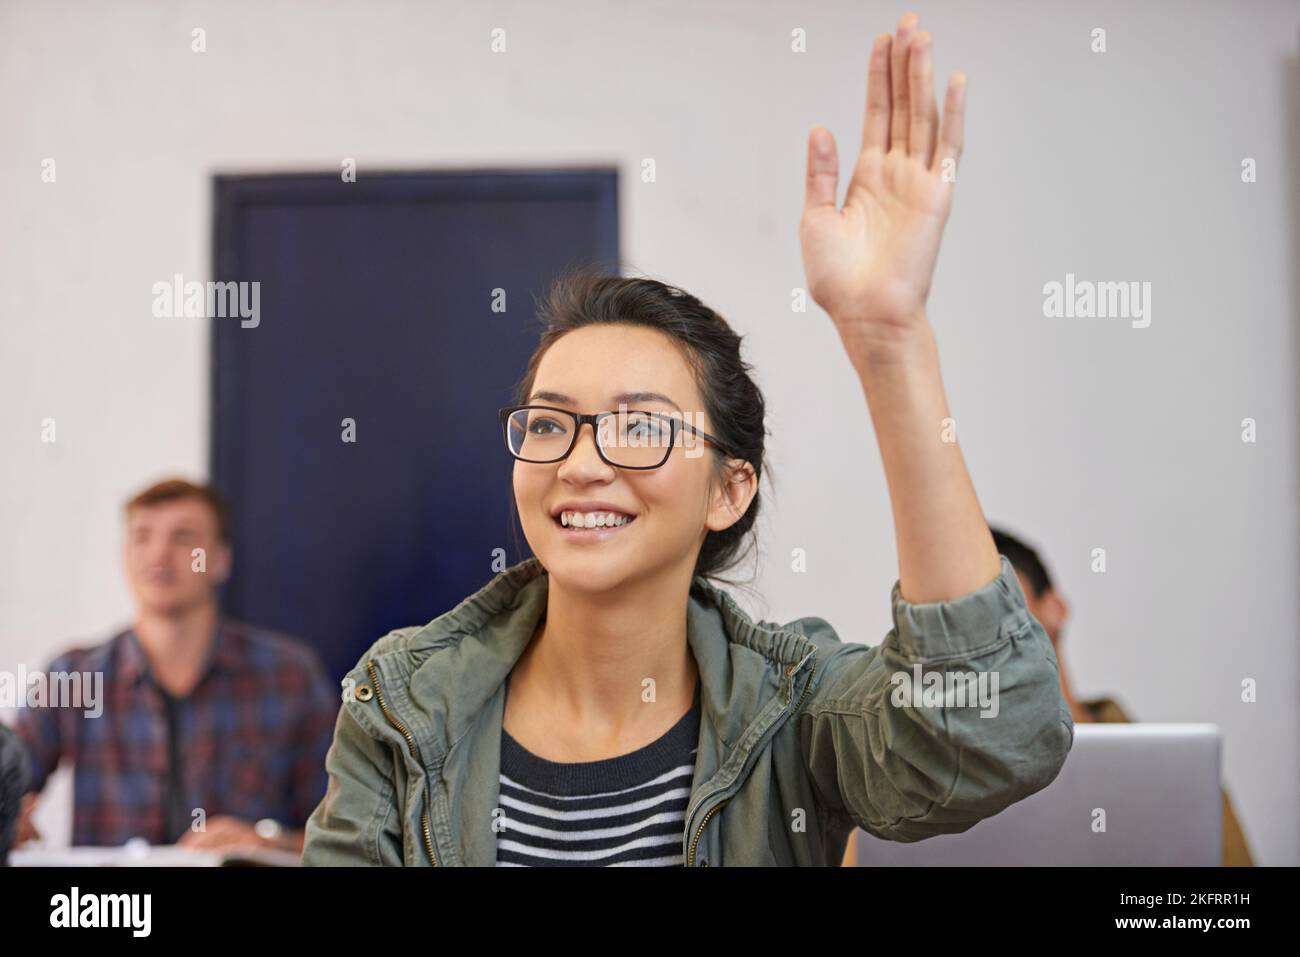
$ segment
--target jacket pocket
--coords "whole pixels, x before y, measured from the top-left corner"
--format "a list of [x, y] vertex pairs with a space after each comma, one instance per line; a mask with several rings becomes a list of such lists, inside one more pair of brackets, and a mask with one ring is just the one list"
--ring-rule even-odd
[[395, 781], [395, 772], [400, 763], [393, 760], [391, 746], [371, 736], [351, 713], [349, 705], [339, 709], [334, 738], [326, 757], [327, 793], [307, 821], [302, 864], [307, 865], [342, 866], [390, 866], [402, 864], [404, 857], [400, 806]]

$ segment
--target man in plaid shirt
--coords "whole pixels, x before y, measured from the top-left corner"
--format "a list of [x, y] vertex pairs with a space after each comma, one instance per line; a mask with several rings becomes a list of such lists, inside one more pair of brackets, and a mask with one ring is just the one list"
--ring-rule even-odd
[[216, 589], [228, 575], [231, 559], [223, 504], [211, 488], [173, 479], [150, 487], [127, 503], [124, 565], [138, 607], [134, 625], [102, 644], [65, 653], [50, 663], [46, 673], [102, 673], [102, 698], [97, 707], [23, 707], [16, 728], [27, 747], [32, 776], [17, 840], [38, 836], [30, 820], [36, 796], [62, 757], [75, 764], [73, 845], [116, 845], [138, 836], [152, 843], [227, 850], [270, 847], [301, 852], [304, 824], [326, 791], [325, 760], [340, 702], [315, 651], [299, 641], [230, 620], [217, 608]]

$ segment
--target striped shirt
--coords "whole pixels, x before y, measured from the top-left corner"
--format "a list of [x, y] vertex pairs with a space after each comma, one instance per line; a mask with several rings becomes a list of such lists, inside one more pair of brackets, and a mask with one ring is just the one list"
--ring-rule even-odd
[[684, 866], [682, 848], [686, 813], [693, 777], [700, 723], [700, 685], [697, 680], [693, 706], [669, 731], [645, 747], [613, 758], [587, 762], [553, 762], [531, 753], [502, 728], [499, 800], [504, 816], [497, 837], [497, 866]]

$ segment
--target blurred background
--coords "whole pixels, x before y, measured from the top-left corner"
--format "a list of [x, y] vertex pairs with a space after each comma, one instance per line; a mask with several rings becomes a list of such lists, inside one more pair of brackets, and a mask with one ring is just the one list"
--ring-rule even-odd
[[[1300, 11], [1293, 2], [1012, 3], [794, 3], [18, 2], [0, 1], [0, 329], [0, 430], [0, 670], [37, 669], [69, 645], [101, 642], [131, 621], [120, 564], [122, 502], [135, 491], [170, 474], [212, 479], [231, 500], [236, 552], [227, 608], [312, 641], [336, 678], [386, 629], [431, 620], [494, 575], [493, 558], [521, 559], [510, 532], [510, 465], [496, 421], [535, 342], [533, 299], [562, 267], [583, 258], [680, 285], [720, 311], [741, 333], [767, 399], [776, 490], [759, 525], [762, 558], [736, 599], [759, 618], [825, 617], [845, 639], [877, 644], [891, 627], [889, 593], [898, 573], [887, 492], [860, 385], [825, 314], [791, 308], [804, 281], [798, 239], [808, 129], [820, 123], [835, 132], [846, 184], [860, 134], [870, 42], [911, 8], [935, 37], [936, 87], [958, 68], [969, 74], [966, 151], [930, 304], [950, 403], [986, 517], [1037, 545], [1073, 609], [1063, 648], [1077, 693], [1115, 693], [1144, 721], [1211, 721], [1223, 730], [1223, 768], [1257, 864], [1300, 864], [1300, 609], [1297, 543], [1297, 318], [1300, 314]], [[183, 279], [260, 281], [260, 321], [155, 316], [155, 285]], [[1044, 316], [1044, 284], [1080, 280], [1151, 283], [1150, 322]], [[67, 833], [67, 771], [40, 807], [45, 834]], [[356, 421], [357, 443], [340, 443], [343, 419]], [[1242, 702], [1242, 682], [1254, 679], [1258, 700]]]

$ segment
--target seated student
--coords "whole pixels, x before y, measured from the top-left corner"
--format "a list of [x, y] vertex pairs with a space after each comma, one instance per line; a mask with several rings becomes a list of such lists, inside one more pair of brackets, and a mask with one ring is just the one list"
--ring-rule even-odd
[[[16, 727], [29, 752], [32, 792], [39, 792], [62, 757], [75, 763], [73, 845], [116, 845], [138, 836], [153, 844], [176, 843], [196, 848], [226, 850], [273, 847], [300, 853], [305, 821], [326, 791], [325, 759], [341, 699], [328, 680], [317, 653], [304, 643], [226, 618], [218, 609], [217, 588], [228, 576], [231, 560], [224, 505], [212, 489], [177, 479], [156, 484], [128, 501], [125, 511], [124, 566], [136, 605], [134, 624], [102, 644], [67, 651], [48, 665], [47, 673], [103, 673], [99, 707], [22, 707]], [[30, 820], [37, 793], [25, 797], [19, 841], [38, 836]]]
[[[1032, 615], [1042, 624], [1056, 651], [1063, 694], [1075, 722], [1131, 722], [1135, 721], [1112, 696], [1103, 696], [1086, 699], [1076, 698], [1069, 680], [1060, 644], [1063, 630], [1070, 608], [1055, 587], [1043, 563], [1035, 551], [1010, 533], [995, 527], [991, 529], [998, 551], [1008, 559], [1015, 569]], [[1222, 866], [1253, 866], [1251, 854], [1225, 788], [1223, 792]]]

